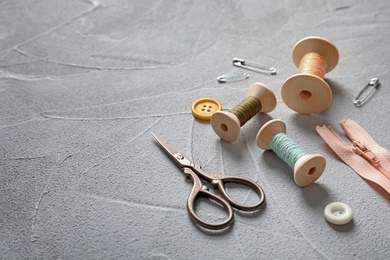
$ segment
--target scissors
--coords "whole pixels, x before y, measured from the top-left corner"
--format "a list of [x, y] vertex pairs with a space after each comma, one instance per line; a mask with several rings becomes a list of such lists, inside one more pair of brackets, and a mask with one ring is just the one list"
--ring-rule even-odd
[[[192, 220], [197, 224], [205, 228], [216, 230], [225, 228], [233, 223], [234, 220], [232, 207], [244, 211], [254, 211], [262, 207], [265, 203], [265, 195], [261, 187], [255, 182], [246, 178], [238, 176], [215, 174], [208, 173], [202, 170], [200, 165], [195, 164], [178, 152], [164, 141], [151, 132], [152, 135], [165, 151], [183, 171], [185, 175], [189, 175], [193, 182], [193, 187], [187, 201], [187, 209]], [[219, 223], [211, 223], [203, 220], [195, 213], [195, 201], [200, 195], [221, 204], [227, 213], [228, 217], [223, 221]], [[230, 198], [225, 189], [224, 184], [228, 182], [240, 183], [247, 186], [256, 192], [260, 199], [255, 205], [243, 205], [236, 202]], [[202, 183], [201, 179], [207, 180], [220, 191], [221, 197], [209, 191], [209, 188]]]

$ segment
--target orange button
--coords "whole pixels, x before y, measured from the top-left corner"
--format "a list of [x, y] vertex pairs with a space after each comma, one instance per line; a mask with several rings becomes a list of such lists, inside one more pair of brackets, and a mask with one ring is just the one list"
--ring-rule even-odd
[[211, 116], [216, 112], [222, 109], [222, 106], [220, 102], [214, 99], [210, 98], [203, 98], [194, 102], [192, 106], [192, 112], [193, 116], [201, 120], [210, 120]]

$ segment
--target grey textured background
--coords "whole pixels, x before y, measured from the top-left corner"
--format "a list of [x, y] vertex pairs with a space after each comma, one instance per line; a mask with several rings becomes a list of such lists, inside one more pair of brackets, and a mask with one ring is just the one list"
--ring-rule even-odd
[[[335, 156], [315, 131], [315, 125], [331, 124], [340, 132], [337, 122], [350, 117], [362, 125], [382, 147], [389, 149], [389, 121], [390, 1], [321, 0], [263, 1], [185, 1], [164, 0], [158, 1], [90, 0], [51, 1], [47, 0], [15, 1], [0, 1], [0, 259], [200, 259], [389, 259], [390, 225], [389, 202]], [[148, 131], [154, 131], [178, 150], [210, 172], [236, 174], [256, 180], [267, 194], [267, 206], [258, 213], [250, 215], [235, 212], [235, 225], [223, 232], [207, 232], [196, 227], [188, 216], [185, 205], [191, 184], [155, 143]], [[298, 40], [310, 35], [322, 36], [333, 42], [340, 51], [340, 61], [335, 70], [325, 76], [334, 93], [332, 104], [326, 111], [316, 115], [300, 115], [287, 108], [281, 100], [280, 89], [283, 82], [297, 71], [291, 59], [291, 49]], [[230, 109], [246, 97], [247, 87], [254, 82], [263, 82], [275, 91], [278, 101], [276, 109], [268, 115], [256, 116], [242, 128], [241, 140], [232, 144], [221, 142], [208, 123], [194, 119], [190, 111], [191, 104], [201, 97], [211, 97], [219, 100], [225, 109]], [[255, 136], [262, 124], [273, 117], [286, 121], [289, 135], [310, 153], [322, 153], [327, 159], [326, 171], [317, 183], [302, 189], [293, 183], [292, 170], [272, 152], [262, 152], [255, 144]], [[279, 73], [274, 76], [251, 73], [249, 80], [220, 85], [216, 80], [217, 75], [240, 71], [230, 63], [234, 56], [276, 67]], [[335, 200], [349, 204], [354, 212], [354, 221], [347, 225], [338, 227], [327, 223], [322, 215], [324, 207]], [[368, 103], [361, 108], [354, 107], [352, 100], [371, 77], [379, 77], [382, 85]]]

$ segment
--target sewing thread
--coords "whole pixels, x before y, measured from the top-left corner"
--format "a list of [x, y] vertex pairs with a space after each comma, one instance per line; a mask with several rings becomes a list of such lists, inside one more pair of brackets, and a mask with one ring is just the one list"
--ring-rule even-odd
[[278, 133], [271, 139], [270, 146], [277, 155], [292, 168], [294, 169], [294, 166], [297, 160], [303, 156], [307, 154], [298, 144], [293, 141], [290, 137], [283, 133]]
[[321, 54], [315, 52], [311, 52], [304, 55], [301, 60], [298, 71], [299, 74], [306, 74], [315, 75], [323, 79], [326, 71], [327, 63], [325, 59]]
[[239, 119], [240, 123], [241, 127], [262, 109], [262, 105], [260, 100], [257, 98], [253, 96], [249, 96], [241, 102], [229, 111], [229, 112], [233, 114]]

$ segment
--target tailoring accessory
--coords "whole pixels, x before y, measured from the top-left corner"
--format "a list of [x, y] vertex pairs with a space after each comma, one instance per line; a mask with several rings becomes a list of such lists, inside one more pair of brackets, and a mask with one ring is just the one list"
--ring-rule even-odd
[[[356, 97], [353, 102], [357, 108], [363, 105], [368, 98], [372, 95], [374, 90], [378, 88], [379, 84], [379, 79], [377, 78], [372, 78], [366, 86], [360, 91]], [[367, 88], [372, 88], [364, 98], [361, 98], [361, 96], [369, 89]]]
[[230, 74], [222, 75], [217, 77], [218, 82], [221, 83], [227, 83], [237, 81], [244, 80], [250, 77], [248, 73], [232, 73]]
[[244, 60], [245, 59], [237, 58], [233, 58], [233, 65], [238, 67], [250, 70], [261, 73], [265, 74], [274, 75], [276, 74], [276, 68], [272, 67], [270, 67], [253, 62]]
[[281, 90], [282, 99], [287, 106], [298, 113], [307, 114], [319, 113], [328, 107], [332, 99], [332, 92], [330, 87], [324, 80], [325, 73], [329, 72], [335, 68], [339, 59], [338, 49], [329, 41], [320, 37], [308, 37], [299, 41], [294, 47], [292, 53], [292, 57], [295, 64], [298, 68], [298, 74], [292, 76], [285, 81]]
[[286, 134], [286, 125], [282, 120], [274, 119], [263, 125], [257, 134], [256, 139], [256, 143], [259, 148], [266, 150], [272, 149], [278, 156], [292, 168], [294, 169], [294, 180], [297, 185], [301, 187], [304, 187], [309, 185], [316, 181], [322, 174], [326, 165], [326, 160], [321, 154], [308, 154]]
[[[234, 219], [232, 207], [236, 208], [243, 211], [254, 211], [265, 205], [265, 194], [259, 185], [255, 182], [243, 177], [237, 176], [217, 174], [210, 174], [201, 169], [201, 166], [192, 162], [174, 149], [161, 139], [154, 134], [151, 133], [164, 150], [184, 172], [184, 174], [189, 176], [193, 182], [193, 187], [187, 201], [187, 207], [190, 217], [196, 224], [209, 229], [222, 229], [232, 224]], [[222, 205], [228, 215], [227, 219], [219, 223], [210, 223], [205, 221], [198, 217], [195, 211], [195, 202], [200, 196], [202, 196], [210, 199]], [[260, 200], [254, 205], [245, 205], [238, 203], [231, 198], [229, 196], [225, 189], [224, 183], [228, 183], [228, 182], [241, 184], [247, 186], [257, 194]], [[221, 197], [217, 196], [216, 194], [209, 191], [209, 188], [202, 183], [201, 179], [208, 181], [219, 190]]]
[[211, 125], [216, 134], [223, 140], [230, 143], [239, 139], [240, 135], [240, 127], [244, 125], [249, 120], [258, 113], [261, 112], [267, 113], [275, 109], [276, 105], [276, 98], [274, 93], [265, 85], [261, 83], [254, 83], [248, 87], [248, 97], [228, 112], [224, 111], [219, 111], [213, 114], [211, 118]]
[[316, 129], [317, 132], [337, 155], [360, 176], [367, 181], [376, 184], [390, 195], [390, 151], [387, 150], [378, 145], [366, 131], [357, 123], [351, 119], [347, 119], [339, 123], [339, 124], [346, 134], [348, 138], [352, 141], [352, 145], [347, 144], [336, 132], [331, 126], [317, 126]]
[[216, 112], [222, 109], [222, 106], [220, 102], [215, 99], [209, 98], [203, 98], [194, 102], [192, 106], [192, 112], [193, 116], [201, 120], [206, 120], [204, 121], [210, 120], [211, 116]]
[[327, 221], [333, 224], [338, 225], [343, 225], [349, 223], [352, 219], [352, 210], [347, 204], [340, 202], [334, 202], [327, 205], [324, 210], [324, 215]]

